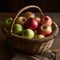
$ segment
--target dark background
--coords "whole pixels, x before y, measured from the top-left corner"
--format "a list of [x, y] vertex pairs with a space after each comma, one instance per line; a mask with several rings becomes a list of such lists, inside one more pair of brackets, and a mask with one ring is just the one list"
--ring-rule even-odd
[[33, 4], [38, 6], [45, 12], [60, 12], [60, 1], [58, 0], [0, 0], [0, 12], [15, 12], [27, 5], [29, 5]]

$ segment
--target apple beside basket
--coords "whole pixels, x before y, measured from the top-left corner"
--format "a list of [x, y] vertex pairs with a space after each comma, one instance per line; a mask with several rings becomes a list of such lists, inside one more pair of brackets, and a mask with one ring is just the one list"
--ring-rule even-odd
[[7, 37], [8, 39], [8, 43], [13, 47], [19, 50], [27, 53], [36, 54], [44, 52], [46, 50], [47, 50], [52, 46], [53, 42], [59, 31], [59, 29], [56, 23], [54, 22], [52, 23], [53, 29], [53, 33], [47, 37], [41, 39], [35, 38], [30, 39], [26, 37], [20, 36], [13, 33], [13, 26], [19, 15], [24, 11], [28, 9], [33, 8], [37, 9], [39, 11], [40, 17], [44, 15], [39, 7], [34, 5], [31, 5], [27, 6], [23, 8], [20, 10], [19, 11], [16, 16], [12, 22], [9, 30], [7, 30], [6, 27], [5, 29], [3, 25], [3, 30], [2, 30]]

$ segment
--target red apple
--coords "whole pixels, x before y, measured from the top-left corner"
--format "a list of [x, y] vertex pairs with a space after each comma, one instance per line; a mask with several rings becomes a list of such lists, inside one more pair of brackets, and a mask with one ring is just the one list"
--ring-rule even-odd
[[28, 19], [28, 20], [25, 24], [26, 29], [27, 28], [31, 28], [29, 29], [35, 30], [38, 26], [38, 22], [34, 19], [36, 18], [32, 18]]
[[38, 34], [41, 34], [45, 36], [49, 36], [52, 32], [51, 26], [42, 25], [38, 27]]
[[41, 19], [40, 23], [43, 24], [45, 24], [47, 26], [51, 26], [52, 25], [52, 21], [51, 17], [47, 16], [43, 16]]

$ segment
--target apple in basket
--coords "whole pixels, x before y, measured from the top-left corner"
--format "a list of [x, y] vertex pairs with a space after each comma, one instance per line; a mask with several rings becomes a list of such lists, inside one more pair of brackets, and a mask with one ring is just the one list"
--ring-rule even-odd
[[47, 16], [43, 16], [41, 19], [40, 23], [43, 24], [45, 24], [47, 26], [51, 26], [52, 22], [52, 21], [51, 17]]
[[44, 36], [48, 36], [52, 33], [52, 29], [51, 26], [42, 25], [38, 27], [38, 34], [43, 34]]
[[23, 30], [23, 26], [20, 24], [14, 24], [13, 31], [15, 34], [21, 34], [21, 33]]
[[14, 19], [10, 17], [11, 18], [7, 18], [4, 23], [4, 26], [8, 29], [10, 27], [11, 21]]
[[26, 29], [22, 32], [22, 36], [30, 38], [33, 38], [34, 36], [34, 31], [30, 29]]
[[30, 18], [30, 20], [29, 18], [25, 24], [25, 27], [28, 28], [33, 29], [31, 30], [35, 30], [38, 26], [38, 23], [35, 18]]
[[45, 36], [41, 34], [38, 34], [37, 36], [36, 34], [34, 38], [44, 38]]
[[16, 23], [24, 25], [24, 24], [27, 20], [25, 17], [21, 16], [22, 17], [18, 17], [16, 21]]
[[27, 19], [31, 18], [35, 18], [35, 14], [31, 12], [26, 12], [23, 16], [27, 18]]
[[41, 20], [41, 18], [37, 17], [35, 17], [36, 21], [39, 23]]

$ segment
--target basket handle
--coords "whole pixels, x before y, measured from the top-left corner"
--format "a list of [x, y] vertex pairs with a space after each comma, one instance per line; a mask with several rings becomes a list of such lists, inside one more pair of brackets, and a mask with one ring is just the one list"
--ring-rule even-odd
[[14, 24], [17, 19], [18, 16], [24, 11], [28, 9], [33, 8], [37, 9], [40, 13], [40, 16], [43, 16], [44, 15], [41, 9], [37, 6], [33, 5], [28, 5], [30, 6], [27, 6], [23, 8], [20, 10], [19, 11], [11, 23], [10, 29], [10, 33], [12, 33], [13, 27]]

